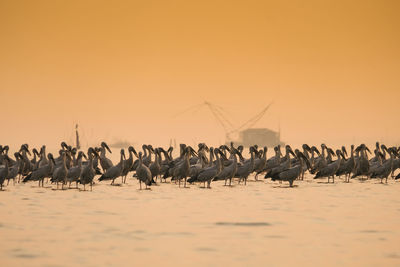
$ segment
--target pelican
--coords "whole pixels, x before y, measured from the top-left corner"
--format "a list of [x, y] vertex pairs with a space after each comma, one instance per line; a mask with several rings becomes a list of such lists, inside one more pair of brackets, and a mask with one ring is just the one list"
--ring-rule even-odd
[[152, 178], [150, 170], [147, 166], [143, 164], [143, 156], [142, 152], [139, 152], [139, 161], [138, 165], [136, 169], [136, 173], [138, 180], [139, 178], [140, 190], [142, 189], [141, 183], [144, 182], [147, 190], [147, 186], [150, 186], [152, 181]]
[[104, 142], [101, 143], [100, 152], [100, 164], [102, 168], [104, 173], [110, 168], [114, 165], [113, 164], [111, 160], [106, 157], [106, 150], [108, 150], [110, 154], [111, 153], [112, 153], [110, 149], [106, 143]]
[[92, 192], [93, 180], [94, 176], [95, 178], [96, 172], [96, 171], [94, 167], [93, 160], [94, 157], [98, 158], [100, 156], [99, 155], [96, 150], [91, 147], [88, 150], [88, 155], [89, 159], [88, 163], [83, 169], [80, 178], [80, 183], [84, 185], [84, 191], [86, 191], [86, 187], [85, 189], [86, 184], [90, 184], [90, 188]]
[[99, 178], [99, 181], [108, 180], [112, 180], [111, 185], [115, 185], [114, 184], [115, 179], [121, 176], [123, 171], [124, 167], [125, 154], [124, 149], [121, 149], [120, 154], [121, 154], [120, 158], [120, 162], [118, 164], [107, 169], [105, 173]]
[[52, 175], [54, 169], [55, 161], [53, 156], [50, 152], [47, 157], [48, 157], [49, 163], [33, 171], [28, 175], [25, 177], [23, 181], [24, 183], [28, 181], [39, 181], [39, 188], [41, 183], [43, 187], [44, 178], [49, 177]]

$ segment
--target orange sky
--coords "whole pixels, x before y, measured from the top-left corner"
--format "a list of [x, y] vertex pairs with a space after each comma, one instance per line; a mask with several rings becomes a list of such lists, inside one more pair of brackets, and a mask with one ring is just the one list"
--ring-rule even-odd
[[207, 109], [173, 118], [176, 113], [206, 100], [224, 107], [235, 125], [239, 125], [274, 100], [271, 110], [254, 126], [277, 129], [280, 121], [283, 140], [289, 143], [342, 143], [383, 141], [400, 144], [399, 104], [400, 90], [400, 22], [398, 1], [160, 1], [9, 1], [1, 0], [0, 5], [0, 97], [3, 108], [3, 125], [0, 135], [1, 144], [16, 145], [26, 141], [36, 146], [43, 143], [51, 145], [71, 136], [74, 122], [81, 124], [83, 141], [89, 144], [104, 139], [111, 142], [119, 138], [138, 143], [147, 142], [168, 145], [170, 136], [184, 142], [205, 141], [216, 143], [224, 141], [224, 132]]

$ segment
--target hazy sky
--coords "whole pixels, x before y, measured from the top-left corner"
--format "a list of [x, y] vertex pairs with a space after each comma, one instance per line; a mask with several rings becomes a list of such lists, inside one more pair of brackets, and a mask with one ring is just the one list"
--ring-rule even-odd
[[150, 142], [167, 145], [172, 137], [184, 142], [203, 141], [215, 143], [224, 141], [224, 131], [206, 108], [174, 117], [177, 113], [206, 100], [225, 108], [233, 124], [237, 126], [257, 113], [270, 102], [275, 101], [268, 113], [255, 126], [276, 129], [281, 126], [283, 140], [289, 143], [341, 143], [383, 141], [400, 143], [399, 105], [400, 95], [400, 1], [265, 1], [56, 1], [36, 1], [0, 0], [0, 99], [3, 111], [0, 143], [14, 145], [27, 142], [37, 145], [44, 143], [51, 145], [72, 137], [74, 123], [80, 123], [83, 141], [90, 144], [104, 139], [110, 142], [121, 139], [137, 143]]

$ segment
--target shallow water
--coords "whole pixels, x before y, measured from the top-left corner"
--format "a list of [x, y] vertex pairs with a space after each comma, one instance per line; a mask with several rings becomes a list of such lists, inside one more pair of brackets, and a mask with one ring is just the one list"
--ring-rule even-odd
[[147, 264], [213, 266], [229, 265], [240, 266], [267, 265], [271, 266], [292, 265], [313, 265], [400, 266], [400, 253], [398, 246], [400, 242], [400, 182], [389, 180], [388, 186], [375, 180], [363, 182], [354, 179], [348, 184], [336, 178], [336, 184], [328, 184], [323, 180], [314, 181], [309, 177], [304, 181], [297, 181], [295, 188], [288, 188], [287, 184], [249, 181], [247, 185], [223, 186], [223, 182], [213, 182], [211, 191], [192, 184], [188, 190], [169, 183], [153, 186], [151, 190], [138, 190], [139, 184], [132, 177], [125, 186], [111, 186], [107, 183], [97, 183], [91, 193], [75, 190], [52, 190], [48, 188], [38, 188], [36, 183], [9, 185], [0, 195], [0, 266], [62, 266], [85, 265], [90, 266]]

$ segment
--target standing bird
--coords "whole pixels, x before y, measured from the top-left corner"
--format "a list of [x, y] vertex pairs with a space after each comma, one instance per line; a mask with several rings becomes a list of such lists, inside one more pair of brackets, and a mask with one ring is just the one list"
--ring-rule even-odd
[[257, 178], [260, 173], [264, 172], [267, 162], [266, 156], [267, 154], [267, 149], [266, 145], [263, 149], [261, 157], [255, 159], [255, 163], [254, 170], [256, 173], [255, 178], [256, 182], [258, 180]]
[[230, 153], [231, 153], [230, 158], [230, 164], [224, 167], [220, 173], [213, 179], [216, 180], [224, 180], [225, 182], [225, 187], [227, 184], [227, 180], [229, 180], [229, 186], [231, 186], [232, 180], [232, 179], [235, 175], [237, 171], [238, 165], [237, 158], [238, 150], [232, 147], [231, 146]]
[[183, 157], [183, 158], [177, 165], [173, 170], [173, 178], [178, 179], [179, 183], [179, 188], [180, 186], [182, 178], [183, 180], [184, 178], [184, 187], [186, 188], [187, 177], [191, 176], [190, 175], [190, 159], [189, 159], [192, 152], [194, 152], [192, 148], [189, 146], [188, 146], [184, 148]]
[[10, 168], [9, 173], [7, 177], [7, 185], [8, 185], [11, 178], [13, 181], [14, 186], [15, 184], [15, 180], [22, 166], [22, 159], [21, 155], [17, 152], [15, 152], [14, 155], [16, 159], [16, 163]]
[[108, 153], [112, 153], [110, 149], [106, 143], [104, 142], [101, 143], [100, 152], [100, 164], [103, 170], [103, 173], [105, 173], [108, 169], [112, 167], [113, 165], [112, 161], [106, 157], [106, 149], [110, 152]]
[[371, 153], [369, 149], [367, 148], [365, 144], [362, 144], [358, 147], [357, 147], [355, 151], [359, 154], [358, 160], [356, 162], [356, 166], [352, 177], [350, 178], [355, 178], [358, 176], [366, 176], [369, 174], [370, 164], [368, 159], [367, 150], [370, 154]]
[[112, 180], [111, 185], [115, 185], [114, 184], [115, 179], [121, 176], [123, 171], [124, 167], [125, 154], [124, 149], [121, 149], [120, 155], [121, 154], [120, 158], [120, 162], [118, 164], [107, 169], [105, 173], [99, 178], [99, 181], [108, 180]]
[[131, 170], [134, 162], [133, 161], [133, 155], [134, 153], [137, 158], [138, 156], [136, 151], [131, 145], [128, 149], [129, 154], [129, 158], [125, 160], [124, 165], [124, 167], [122, 173], [123, 183], [126, 183], [126, 179], [127, 175]]
[[157, 176], [159, 175], [161, 170], [160, 161], [160, 152], [158, 148], [157, 147], [154, 151], [155, 157], [154, 162], [152, 162], [149, 164], [149, 168], [151, 172], [152, 176], [152, 182], [154, 182], [154, 178], [155, 176], [157, 181]]
[[21, 175], [24, 176], [28, 175], [32, 170], [32, 168], [30, 160], [28, 158], [27, 154], [31, 155], [30, 150], [29, 152], [28, 146], [27, 144], [23, 144], [20, 149], [20, 151], [19, 151], [22, 157], [23, 165], [23, 167], [21, 171]]
[[341, 164], [337, 172], [336, 171], [336, 176], [346, 175], [345, 176], [345, 182], [349, 183], [350, 181], [350, 175], [353, 171], [355, 167], [354, 149], [354, 145], [351, 145], [351, 155], [349, 159], [345, 160], [344, 160], [343, 164]]
[[44, 179], [51, 176], [53, 172], [55, 163], [55, 161], [53, 156], [50, 152], [47, 157], [49, 163], [33, 171], [25, 177], [23, 181], [24, 183], [30, 181], [39, 181], [39, 188], [41, 183], [43, 187], [44, 185]]
[[140, 186], [140, 191], [142, 188], [141, 183], [144, 182], [147, 190], [147, 186], [150, 186], [152, 181], [152, 177], [150, 169], [144, 164], [143, 163], [143, 156], [142, 152], [139, 152], [139, 160], [138, 165], [136, 169], [136, 175], [139, 180]]
[[[272, 181], [279, 180], [284, 181], [288, 181], [291, 188], [292, 186], [293, 188], [293, 181], [300, 177], [303, 172], [304, 169], [311, 169], [311, 166], [308, 159], [307, 158], [302, 152], [298, 151], [296, 151], [297, 159], [298, 157], [299, 163], [295, 166], [290, 168], [283, 171], [278, 174], [278, 177], [272, 177]], [[306, 168], [304, 168], [304, 163], [306, 164]]]
[[57, 185], [57, 190], [58, 188], [58, 183], [61, 182], [62, 184], [62, 189], [64, 189], [64, 184], [65, 184], [67, 180], [67, 176], [68, 172], [66, 160], [67, 156], [67, 152], [65, 151], [64, 151], [61, 156], [62, 163], [61, 164], [61, 165], [54, 169], [54, 173], [53, 171], [51, 182], [55, 182]]
[[69, 187], [70, 187], [72, 182], [76, 182], [76, 188], [78, 188], [78, 184], [81, 174], [83, 170], [82, 165], [82, 159], [83, 157], [86, 158], [86, 155], [81, 151], [80, 151], [76, 159], [76, 166], [72, 167], [68, 170], [67, 177], [67, 182], [69, 182]]
[[94, 157], [98, 158], [100, 156], [99, 155], [96, 150], [90, 147], [88, 150], [88, 155], [89, 159], [88, 163], [83, 169], [80, 178], [80, 183], [84, 185], [84, 191], [86, 191], [86, 187], [85, 189], [86, 184], [90, 184], [90, 189], [92, 192], [93, 180], [94, 176], [95, 178], [96, 172], [93, 162], [94, 161]]
[[251, 156], [250, 160], [243, 162], [243, 164], [239, 166], [238, 167], [235, 176], [239, 178], [239, 185], [242, 179], [243, 181], [244, 179], [244, 183], [246, 186], [248, 176], [253, 172], [254, 168], [254, 158], [256, 151], [257, 150], [253, 147], [250, 147], [250, 152]]
[[225, 155], [221, 152], [219, 148], [215, 148], [214, 151], [216, 158], [216, 165], [214, 166], [203, 169], [199, 174], [197, 178], [197, 181], [202, 182], [205, 184], [207, 181], [207, 188], [211, 188], [210, 185], [212, 180], [221, 172], [222, 168], [221, 157], [225, 157]]
[[3, 158], [4, 168], [0, 169], [0, 190], [3, 190], [3, 184], [6, 178], [8, 177], [9, 173], [9, 161], [8, 157], [5, 157]]
[[387, 160], [372, 173], [370, 177], [373, 178], [379, 178], [381, 179], [381, 183], [383, 183], [383, 179], [385, 179], [387, 184], [388, 175], [389, 176], [392, 171], [393, 167], [394, 160], [394, 156], [397, 155], [397, 151], [393, 150], [389, 148], [388, 153], [389, 151], [390, 159]]
[[330, 181], [331, 176], [334, 184], [334, 177], [340, 166], [343, 160], [344, 156], [342, 151], [338, 149], [336, 152], [336, 154], [338, 158], [337, 160], [331, 163], [324, 167], [319, 170], [314, 178], [315, 179], [326, 177], [328, 178], [328, 184]]

